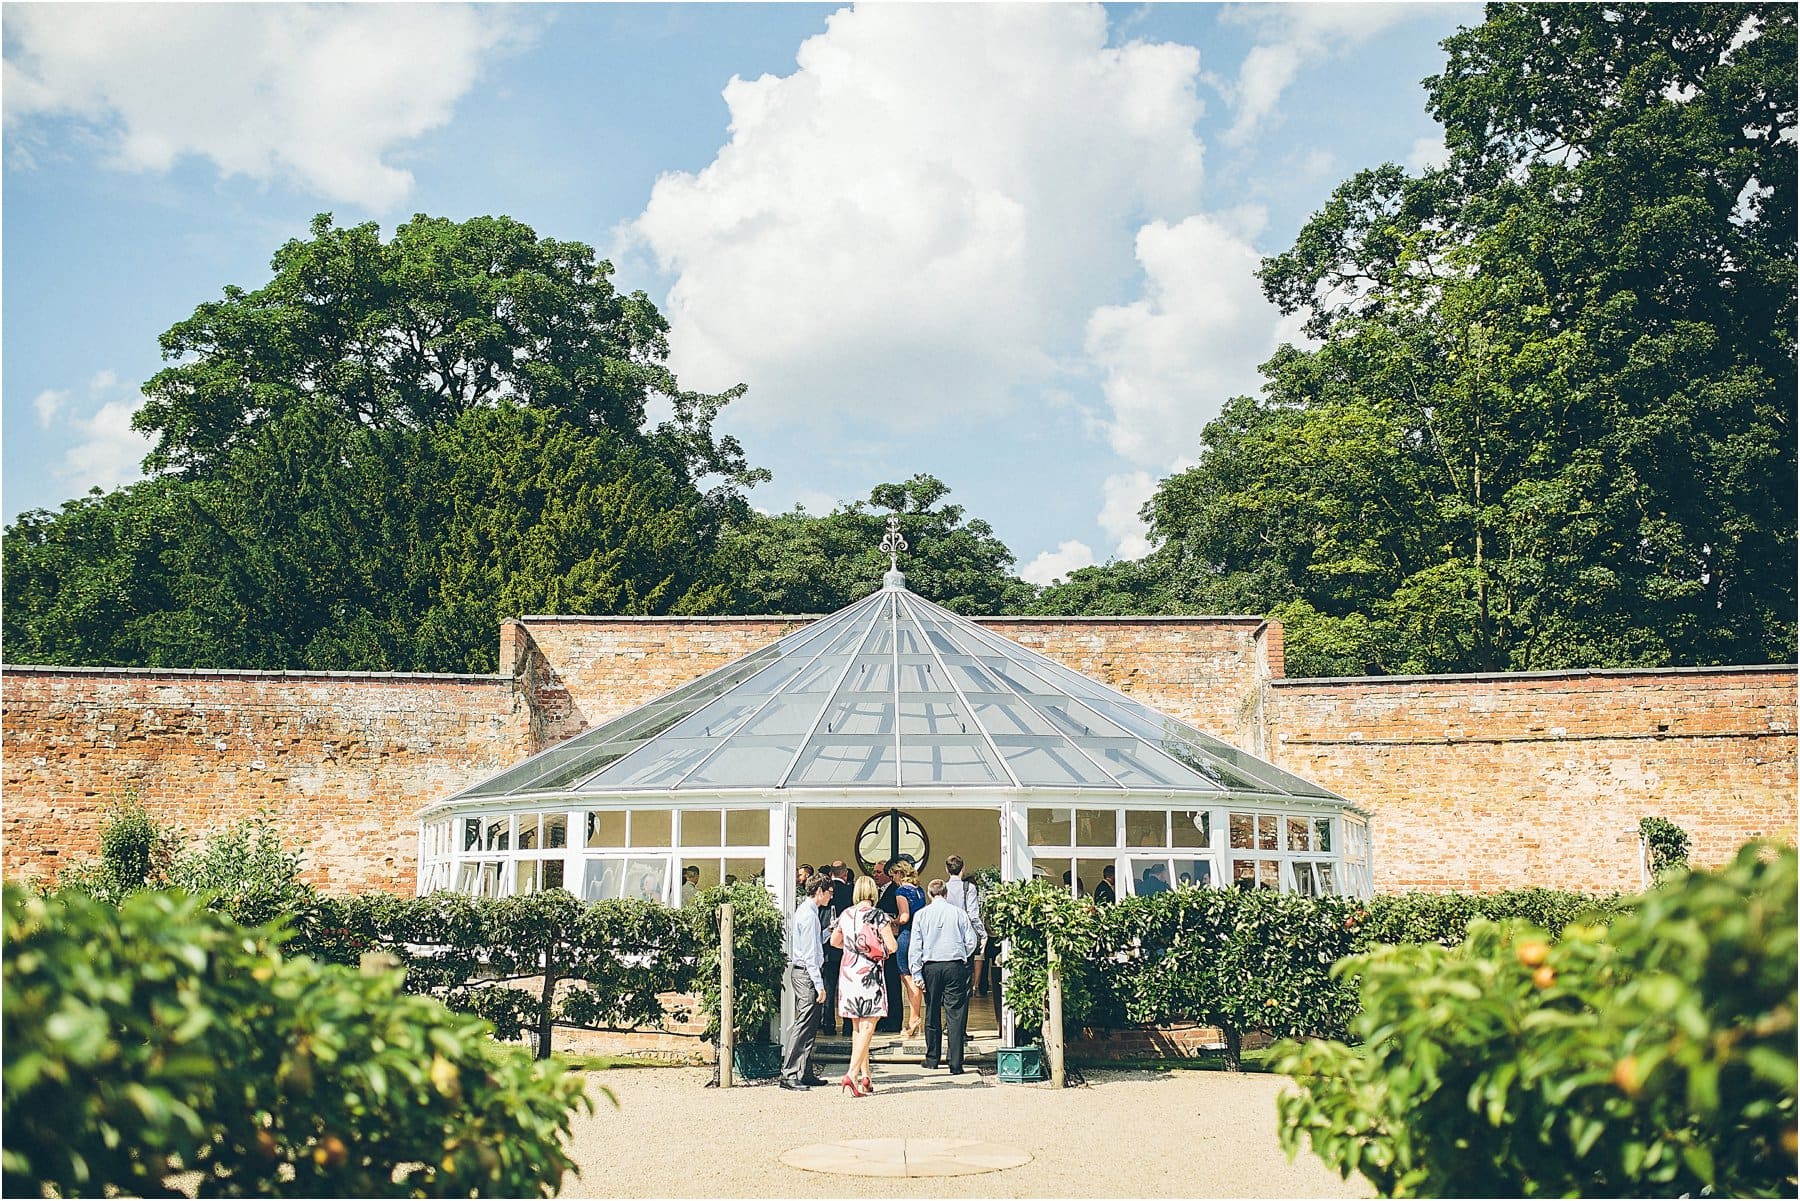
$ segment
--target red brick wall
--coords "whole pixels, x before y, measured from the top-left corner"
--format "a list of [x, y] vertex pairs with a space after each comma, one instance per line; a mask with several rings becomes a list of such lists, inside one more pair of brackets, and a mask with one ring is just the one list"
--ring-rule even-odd
[[[1637, 887], [1635, 824], [1644, 815], [1666, 816], [1691, 832], [1697, 861], [1717, 864], [1753, 833], [1794, 840], [1796, 815], [1794, 667], [1355, 680], [1281, 680], [1281, 628], [1252, 618], [1098, 619], [998, 618], [989, 627], [1339, 791], [1375, 814], [1377, 887], [1493, 889], [1530, 883], [1602, 891]], [[156, 813], [202, 831], [269, 806], [310, 849], [310, 877], [334, 891], [414, 887], [417, 810], [538, 749], [725, 664], [812, 619], [756, 617], [707, 619], [529, 618], [502, 628], [500, 677], [7, 668], [2, 682], [5, 874], [53, 874], [59, 865], [94, 854], [100, 815], [131, 790]]]
[[1792, 666], [1587, 672], [1273, 682], [1268, 708], [1274, 761], [1355, 800], [1374, 813], [1376, 888], [1489, 889], [1535, 885], [1595, 891], [1632, 890], [1640, 885], [1635, 828], [1643, 816], [1664, 816], [1690, 833], [1696, 863], [1718, 865], [1754, 835], [1794, 841], [1796, 816], [1796, 676]]
[[31, 668], [7, 668], [0, 683], [0, 713], [3, 717], [4, 871], [8, 878], [53, 877], [61, 866], [95, 856], [101, 818], [112, 805], [134, 793], [153, 814], [196, 831], [215, 830], [266, 806], [307, 850], [307, 878], [332, 891], [412, 891], [415, 883], [418, 809], [522, 757], [528, 749], [526, 717], [505, 677]]

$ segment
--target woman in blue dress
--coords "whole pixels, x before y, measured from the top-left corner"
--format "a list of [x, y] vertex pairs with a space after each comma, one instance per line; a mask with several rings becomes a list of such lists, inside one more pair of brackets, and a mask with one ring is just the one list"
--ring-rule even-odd
[[[898, 961], [901, 971], [902, 989], [906, 998], [906, 1021], [901, 1032], [903, 1038], [922, 1037], [924, 1014], [923, 991], [911, 976], [909, 950], [912, 923], [908, 919], [898, 929]], [[922, 910], [926, 903], [925, 893], [917, 886], [915, 871], [909, 862], [903, 859], [896, 862], [890, 873], [896, 884], [896, 891], [907, 903], [901, 909], [909, 918]]]

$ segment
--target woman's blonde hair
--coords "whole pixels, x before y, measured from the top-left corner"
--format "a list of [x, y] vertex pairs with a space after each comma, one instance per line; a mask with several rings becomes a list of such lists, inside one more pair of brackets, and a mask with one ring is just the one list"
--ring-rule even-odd
[[889, 872], [890, 877], [903, 883], [914, 879], [914, 869], [909, 861], [902, 859], [896, 860]]
[[860, 904], [864, 902], [872, 903], [876, 900], [878, 891], [872, 876], [863, 875], [855, 882], [853, 897], [855, 903]]

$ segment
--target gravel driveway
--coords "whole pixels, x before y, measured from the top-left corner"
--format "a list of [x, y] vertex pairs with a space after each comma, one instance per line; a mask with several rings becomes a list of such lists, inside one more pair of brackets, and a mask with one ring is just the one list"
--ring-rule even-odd
[[[972, 1070], [960, 1079], [912, 1065], [876, 1063], [876, 1094], [857, 1100], [835, 1088], [790, 1094], [764, 1082], [722, 1090], [704, 1088], [710, 1068], [619, 1069], [590, 1073], [589, 1090], [599, 1109], [576, 1122], [569, 1149], [582, 1174], [564, 1180], [563, 1195], [607, 1197], [1372, 1197], [1364, 1181], [1344, 1182], [1308, 1153], [1290, 1164], [1277, 1142], [1274, 1100], [1285, 1080], [1275, 1075], [1089, 1070], [1087, 1086], [1057, 1091], [1044, 1086], [1001, 1084]], [[972, 1138], [1016, 1147], [1033, 1157], [1022, 1167], [979, 1175], [930, 1178], [878, 1178], [810, 1173], [780, 1163], [781, 1153], [806, 1144], [869, 1138]], [[617, 1109], [598, 1094], [602, 1084], [617, 1094]]]

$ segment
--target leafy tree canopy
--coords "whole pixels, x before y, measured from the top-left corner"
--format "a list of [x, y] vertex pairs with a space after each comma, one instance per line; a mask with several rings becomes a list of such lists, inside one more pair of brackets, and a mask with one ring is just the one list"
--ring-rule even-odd
[[[1791, 6], [1491, 5], [1483, 24], [1446, 40], [1447, 66], [1427, 83], [1430, 111], [1444, 126], [1449, 163], [1414, 176], [1388, 164], [1352, 176], [1262, 273], [1266, 293], [1286, 312], [1306, 314], [1313, 349], [1285, 348], [1264, 366], [1265, 395], [1232, 401], [1205, 432], [1199, 465], [1165, 482], [1145, 510], [1159, 547], [1146, 565], [1161, 582], [1150, 598], [1167, 609], [1272, 611], [1289, 619], [1289, 672], [1323, 674], [1755, 661], [1791, 659], [1795, 642], [1795, 16]], [[1118, 589], [1092, 588], [1101, 606], [1117, 602]]]
[[[162, 473], [128, 488], [23, 515], [5, 538], [5, 634], [12, 660], [104, 664], [492, 671], [497, 621], [524, 612], [658, 613], [715, 610], [727, 596], [712, 579], [714, 546], [722, 525], [747, 511], [740, 489], [767, 474], [747, 467], [734, 439], [714, 437], [712, 421], [739, 389], [714, 397], [682, 392], [665, 366], [665, 323], [641, 293], [618, 295], [589, 247], [542, 238], [510, 218], [413, 219], [384, 244], [373, 224], [341, 230], [321, 215], [309, 240], [289, 242], [274, 258], [272, 281], [252, 293], [233, 287], [163, 335], [164, 354], [175, 362], [148, 382], [137, 425], [157, 438], [146, 466]], [[647, 428], [650, 401], [666, 403], [670, 419]]]
[[888, 514], [896, 515], [909, 548], [899, 563], [912, 590], [959, 613], [1016, 613], [1031, 600], [1033, 589], [1008, 572], [1015, 559], [986, 521], [965, 518], [963, 507], [944, 502], [951, 489], [931, 475], [919, 474], [903, 483], [884, 483], [872, 489], [868, 500], [841, 505], [825, 516], [813, 516], [800, 509], [772, 516], [750, 513], [725, 537], [721, 553], [737, 594], [732, 608], [737, 612], [791, 614], [833, 612], [879, 588], [890, 561], [879, 548]]

